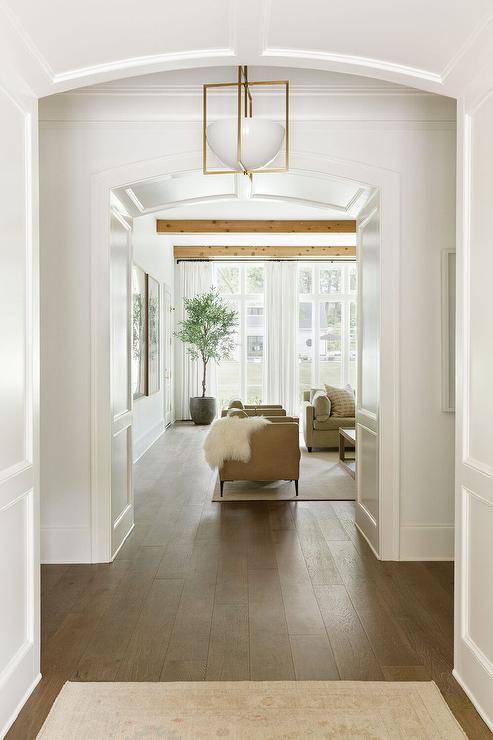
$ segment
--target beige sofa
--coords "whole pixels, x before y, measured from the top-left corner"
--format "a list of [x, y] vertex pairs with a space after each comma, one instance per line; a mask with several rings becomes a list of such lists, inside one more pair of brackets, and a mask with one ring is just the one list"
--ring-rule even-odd
[[[255, 416], [286, 417], [286, 411], [281, 407], [252, 407], [244, 406], [242, 410], [249, 416]], [[227, 416], [230, 409], [222, 409], [221, 413], [221, 417]]]
[[310, 402], [310, 391], [303, 392], [303, 432], [305, 442], [308, 452], [312, 452], [312, 448], [337, 448], [339, 444], [339, 427], [355, 428], [355, 417], [341, 417], [331, 416], [327, 419], [322, 421], [316, 421], [314, 407]]
[[282, 417], [286, 417], [286, 412], [281, 405], [253, 405], [243, 404], [238, 401], [228, 408], [221, 410], [221, 417], [224, 417], [228, 415], [228, 411], [233, 408], [238, 408], [244, 411], [249, 416], [267, 416], [272, 417], [277, 416]]
[[299, 426], [296, 420], [291, 421], [278, 419], [280, 417], [273, 417], [275, 423], [268, 424], [253, 434], [250, 439], [251, 449], [251, 457], [248, 463], [244, 463], [236, 461], [226, 461], [219, 471], [221, 496], [222, 497], [225, 482], [238, 480], [266, 482], [280, 480], [294, 481], [296, 494], [298, 496], [299, 462], [300, 464]]

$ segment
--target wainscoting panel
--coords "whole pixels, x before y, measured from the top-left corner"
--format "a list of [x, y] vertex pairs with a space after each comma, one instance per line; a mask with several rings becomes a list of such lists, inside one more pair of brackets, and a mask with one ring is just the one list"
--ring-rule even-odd
[[39, 499], [38, 426], [39, 391], [38, 304], [37, 169], [37, 102], [25, 93], [19, 94], [19, 80], [4, 63], [0, 47], [0, 118], [1, 124], [0, 151], [0, 333], [2, 340], [2, 360], [0, 365], [0, 592], [2, 601], [0, 612], [0, 738], [4, 735], [25, 700], [40, 679], [39, 596]]

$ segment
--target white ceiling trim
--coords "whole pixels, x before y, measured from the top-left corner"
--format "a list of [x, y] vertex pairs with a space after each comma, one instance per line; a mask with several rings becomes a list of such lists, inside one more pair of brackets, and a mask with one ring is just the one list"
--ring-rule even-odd
[[363, 70], [369, 70], [390, 73], [394, 82], [396, 76], [442, 85], [443, 81], [441, 74], [382, 60], [351, 55], [337, 54], [326, 52], [309, 50], [289, 49], [266, 47], [261, 53], [263, 57], [290, 59], [297, 59], [323, 61], [329, 65], [333, 65], [358, 68], [359, 73]]
[[[105, 82], [159, 71], [221, 65], [226, 59], [257, 65], [268, 59], [276, 66], [287, 66], [315, 68], [362, 75], [405, 85], [413, 85], [423, 90], [454, 95], [457, 84], [456, 77], [470, 56], [474, 56], [475, 48], [493, 20], [493, 11], [480, 21], [477, 26], [445, 65], [440, 73], [381, 59], [355, 55], [340, 54], [311, 49], [278, 48], [268, 45], [267, 32], [270, 14], [270, 2], [266, 2], [259, 33], [258, 46], [251, 42], [245, 43], [239, 33], [242, 17], [238, 12], [237, 3], [232, 1], [229, 5], [228, 20], [228, 42], [226, 48], [192, 49], [175, 52], [132, 57], [56, 72], [12, 9], [4, 0], [0, 0], [0, 7], [11, 28], [12, 35], [27, 53], [26, 58], [36, 65], [35, 82], [31, 81], [36, 93], [40, 96], [47, 95], [92, 83]], [[298, 94], [334, 95], [355, 94], [355, 88], [348, 90], [335, 89], [312, 91]], [[364, 90], [359, 93], [363, 95], [382, 94], [406, 94], [401, 91]], [[157, 91], [153, 94], [197, 94], [189, 91], [170, 90]], [[121, 90], [110, 94], [127, 94]]]
[[183, 61], [220, 59], [236, 57], [236, 52], [234, 48], [225, 48], [223, 49], [215, 49], [195, 50], [154, 55], [130, 58], [67, 71], [62, 73], [54, 74], [52, 81], [55, 85], [64, 83], [69, 81], [82, 80], [88, 77], [97, 77], [109, 73], [114, 74], [122, 71], [137, 70], [143, 67], [150, 72], [165, 68], [175, 68], [171, 66], [176, 64], [179, 69]]

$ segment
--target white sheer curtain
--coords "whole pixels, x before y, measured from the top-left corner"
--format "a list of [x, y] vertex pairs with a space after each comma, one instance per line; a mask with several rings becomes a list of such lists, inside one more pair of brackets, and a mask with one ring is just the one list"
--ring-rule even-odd
[[282, 404], [288, 414], [297, 414], [299, 410], [299, 395], [297, 345], [298, 301], [297, 262], [268, 261], [265, 267], [265, 289], [266, 339], [265, 355], [266, 369], [264, 383], [264, 403]]
[[[195, 361], [190, 358], [185, 344], [177, 339], [176, 346], [175, 400], [176, 420], [187, 420], [191, 418], [189, 410], [189, 401], [190, 397], [201, 395], [202, 365], [201, 361]], [[213, 277], [212, 262], [186, 262], [178, 262], [177, 269], [176, 312], [176, 329], [179, 329], [179, 322], [184, 319], [184, 310], [183, 299], [192, 297], [210, 290], [213, 284]], [[212, 362], [208, 364], [207, 377], [207, 396], [216, 396], [216, 364]]]

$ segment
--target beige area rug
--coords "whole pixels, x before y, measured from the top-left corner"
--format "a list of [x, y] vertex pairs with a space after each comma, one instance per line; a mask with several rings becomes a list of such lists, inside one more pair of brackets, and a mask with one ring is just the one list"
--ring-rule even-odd
[[75, 683], [65, 683], [38, 737], [47, 740], [83, 740], [190, 739], [219, 737], [243, 739], [292, 738], [341, 738], [439, 740], [453, 740], [466, 737], [433, 682], [304, 682]]
[[278, 481], [271, 483], [260, 483], [245, 481], [225, 482], [222, 499], [220, 496], [219, 476], [217, 479], [212, 500], [220, 502], [227, 501], [278, 500], [356, 500], [356, 488], [354, 479], [338, 464], [338, 451], [314, 451], [310, 453], [302, 446], [301, 453], [299, 488], [299, 494], [296, 499], [294, 483], [285, 481]]

